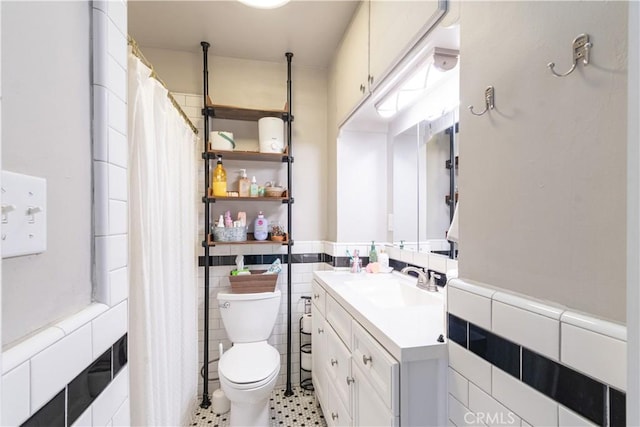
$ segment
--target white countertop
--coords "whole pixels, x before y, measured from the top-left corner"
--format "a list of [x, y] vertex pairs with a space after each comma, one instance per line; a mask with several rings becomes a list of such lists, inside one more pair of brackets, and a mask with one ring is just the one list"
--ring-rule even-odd
[[445, 309], [446, 293], [442, 288], [436, 293], [417, 288], [415, 278], [396, 272], [388, 274], [351, 273], [347, 271], [315, 271], [314, 279], [344, 308], [395, 358], [400, 362], [446, 357], [446, 344], [436, 341], [441, 334], [446, 338], [445, 325]]

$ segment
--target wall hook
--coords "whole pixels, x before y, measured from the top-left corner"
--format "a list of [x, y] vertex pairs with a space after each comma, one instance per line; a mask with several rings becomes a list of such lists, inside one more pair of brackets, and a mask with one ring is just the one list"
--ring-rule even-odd
[[485, 108], [482, 112], [478, 113], [473, 111], [473, 106], [469, 105], [468, 108], [473, 115], [480, 116], [484, 115], [488, 111], [494, 109], [495, 105], [495, 91], [493, 86], [488, 86], [485, 91]]
[[564, 77], [572, 73], [575, 69], [579, 60], [582, 59], [584, 66], [589, 65], [589, 58], [590, 50], [593, 45], [589, 40], [589, 34], [580, 34], [574, 39], [572, 44], [573, 56], [573, 64], [571, 68], [566, 72], [562, 74], [557, 73], [554, 69], [555, 65], [555, 62], [550, 62], [547, 66], [555, 77]]

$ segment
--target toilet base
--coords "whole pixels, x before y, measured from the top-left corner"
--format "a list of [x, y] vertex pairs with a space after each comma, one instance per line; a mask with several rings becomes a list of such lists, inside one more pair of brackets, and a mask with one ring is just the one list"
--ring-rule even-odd
[[231, 402], [230, 417], [230, 427], [269, 427], [269, 399], [267, 398], [262, 401], [250, 403], [246, 402]]

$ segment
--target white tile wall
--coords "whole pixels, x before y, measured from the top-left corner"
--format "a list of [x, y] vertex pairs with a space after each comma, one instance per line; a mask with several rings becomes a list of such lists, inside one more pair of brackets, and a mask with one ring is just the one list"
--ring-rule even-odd
[[489, 426], [504, 426], [508, 425], [515, 426], [520, 426], [522, 420], [516, 414], [476, 386], [472, 382], [469, 386], [469, 399], [468, 408], [475, 414], [479, 421]]
[[40, 352], [54, 343], [63, 338], [65, 334], [63, 330], [57, 327], [50, 327], [7, 350], [2, 353], [2, 362], [3, 374], [11, 370], [24, 362], [29, 360], [32, 356]]
[[615, 387], [621, 390], [626, 390], [626, 353], [627, 347], [626, 342], [580, 328], [566, 323], [562, 323], [561, 336], [561, 362], [579, 371], [583, 372]]
[[492, 331], [497, 334], [514, 342], [518, 343], [551, 359], [558, 361], [560, 357], [560, 321], [543, 316], [496, 301], [492, 302]]
[[560, 405], [559, 408], [559, 414], [558, 422], [559, 426], [567, 427], [586, 426], [596, 426], [595, 424], [570, 410], [565, 408]]
[[110, 308], [104, 304], [98, 303], [93, 303], [76, 314], [65, 319], [56, 324], [57, 327], [63, 330], [65, 334], [69, 334], [90, 322], [98, 316], [107, 311]]
[[493, 389], [492, 396], [500, 402], [530, 423], [537, 426], [558, 426], [558, 404], [554, 401], [497, 368], [493, 367], [492, 372]]
[[112, 381], [110, 385], [96, 398], [92, 405], [92, 422], [94, 426], [102, 426], [107, 425], [116, 414], [121, 406], [129, 396], [129, 369], [126, 365]]
[[468, 406], [469, 394], [469, 382], [464, 376], [460, 374], [450, 367], [448, 369], [448, 390], [450, 394], [463, 404]]
[[487, 330], [491, 330], [491, 299], [483, 296], [478, 295], [456, 287], [457, 280], [453, 280], [449, 282], [447, 292], [447, 305], [449, 312], [477, 325]]
[[119, 304], [108, 311], [100, 315], [93, 320], [91, 324], [93, 336], [92, 345], [92, 359], [96, 359], [110, 347], [128, 331], [128, 302], [124, 301]]
[[31, 400], [31, 410], [33, 414], [64, 388], [67, 384], [93, 361], [91, 347], [92, 338], [90, 325], [85, 325], [31, 358], [31, 376], [30, 380]]
[[474, 354], [454, 342], [449, 341], [448, 345], [449, 357], [449, 363], [450, 367], [488, 393], [491, 393], [492, 383], [491, 364]]
[[447, 257], [442, 255], [434, 254], [429, 254], [429, 267], [430, 269], [440, 273], [446, 273], [447, 269]]
[[92, 426], [92, 408], [91, 406], [85, 410], [72, 425], [74, 427], [88, 427]]
[[1, 425], [6, 426], [18, 425], [30, 416], [30, 371], [29, 362], [27, 361], [2, 376], [2, 412]]
[[464, 426], [483, 426], [483, 424], [476, 422], [476, 418], [474, 414], [466, 407], [449, 394], [448, 398], [449, 414], [449, 419], [454, 425], [459, 427]]

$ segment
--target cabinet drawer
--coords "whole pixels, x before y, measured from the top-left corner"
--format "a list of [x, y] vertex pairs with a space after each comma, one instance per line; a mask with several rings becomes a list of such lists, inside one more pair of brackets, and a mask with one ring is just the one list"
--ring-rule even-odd
[[347, 379], [351, 377], [351, 354], [331, 326], [327, 326], [327, 340], [326, 369], [328, 373], [327, 380], [334, 384], [338, 396], [350, 415], [351, 402], [350, 383]]
[[329, 391], [327, 410], [323, 413], [328, 426], [333, 427], [350, 427], [353, 425], [351, 416], [340, 399], [334, 387], [334, 384], [330, 382], [328, 391]]
[[353, 321], [353, 338], [352, 361], [365, 375], [373, 387], [388, 409], [392, 411], [393, 415], [399, 415], [399, 364], [374, 338], [355, 321]]
[[318, 282], [314, 280], [312, 283], [312, 300], [314, 305], [316, 306], [324, 318], [325, 315], [325, 308], [326, 292]]
[[348, 349], [351, 349], [351, 330], [352, 318], [348, 312], [330, 296], [326, 296], [326, 320], [334, 329], [340, 338], [345, 344]]

